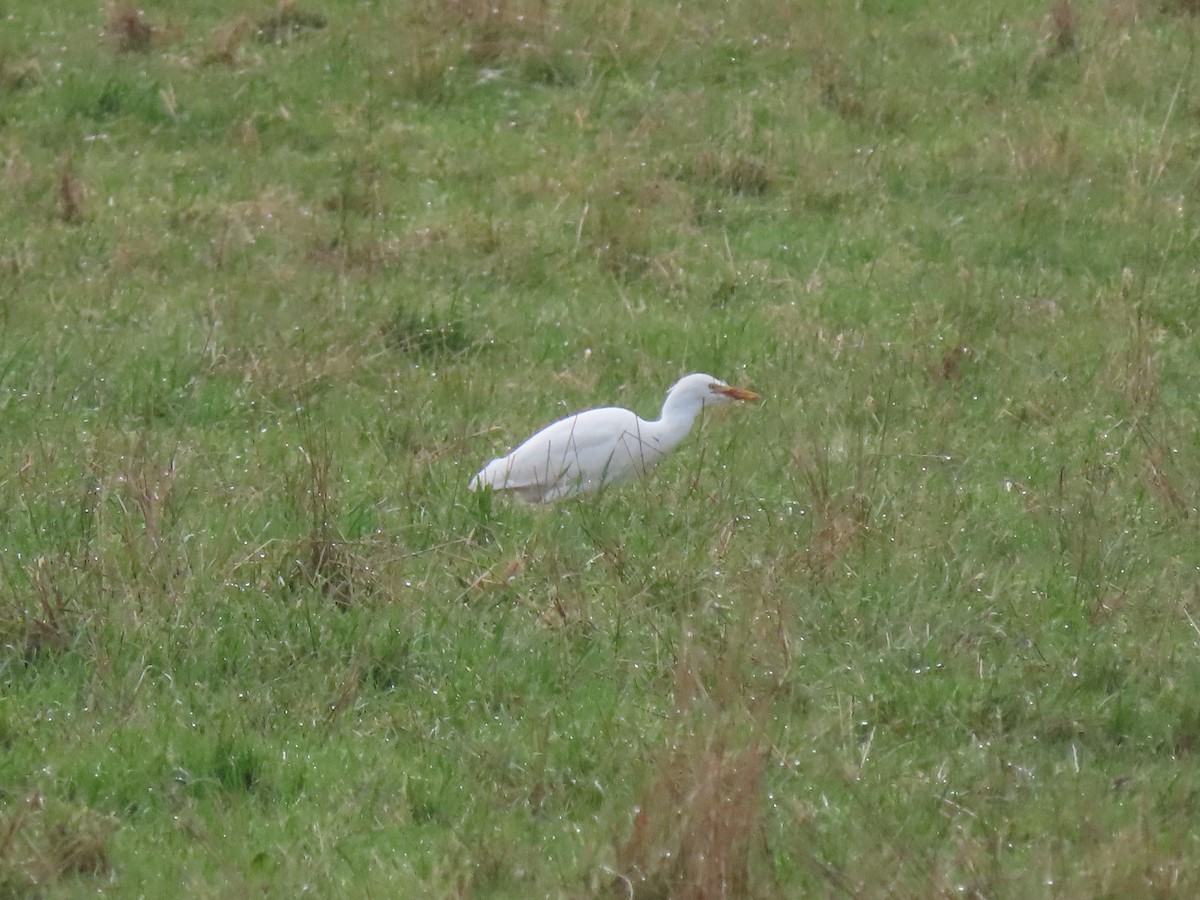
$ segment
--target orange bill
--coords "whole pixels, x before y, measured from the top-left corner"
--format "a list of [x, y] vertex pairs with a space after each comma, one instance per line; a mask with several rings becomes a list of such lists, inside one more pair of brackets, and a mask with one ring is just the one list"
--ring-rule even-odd
[[712, 387], [713, 391], [737, 400], [744, 401], [755, 402], [759, 400], [759, 395], [751, 391], [741, 388], [724, 385], [714, 385]]

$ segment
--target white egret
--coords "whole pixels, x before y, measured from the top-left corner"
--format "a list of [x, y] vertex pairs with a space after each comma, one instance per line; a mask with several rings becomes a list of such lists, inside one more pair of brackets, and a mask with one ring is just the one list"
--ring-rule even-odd
[[611, 407], [594, 409], [571, 415], [540, 430], [505, 457], [492, 460], [470, 480], [469, 489], [473, 491], [486, 486], [498, 491], [511, 492], [524, 502], [537, 503], [551, 501], [641, 476], [681, 442], [704, 407], [735, 401], [758, 401], [757, 393], [731, 386], [707, 374], [690, 374], [670, 387], [657, 422], [644, 420], [628, 409]]

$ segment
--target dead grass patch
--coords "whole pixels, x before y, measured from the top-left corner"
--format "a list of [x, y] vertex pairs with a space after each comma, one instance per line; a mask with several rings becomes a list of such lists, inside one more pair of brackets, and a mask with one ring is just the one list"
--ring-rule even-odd
[[742, 898], [752, 896], [751, 858], [761, 838], [762, 779], [767, 753], [759, 738], [737, 739], [735, 730], [725, 722], [682, 735], [659, 755], [651, 778], [640, 794], [629, 837], [617, 851], [617, 880], [612, 886], [612, 895], [639, 898]]
[[243, 47], [257, 34], [257, 26], [247, 15], [241, 15], [229, 21], [217, 25], [208, 36], [201, 58], [205, 64], [221, 64], [232, 67], [237, 66], [242, 60]]
[[956, 344], [945, 351], [937, 361], [926, 366], [927, 373], [932, 381], [936, 382], [959, 381], [963, 376], [965, 363], [972, 357], [972, 351], [970, 347], [964, 344]]
[[339, 507], [335, 494], [332, 452], [323, 440], [309, 432], [300, 451], [305, 462], [302, 475], [291, 479], [291, 492], [299, 509], [308, 523], [308, 531], [290, 545], [285, 564], [284, 582], [292, 589], [302, 586], [315, 588], [340, 609], [345, 609], [371, 595], [375, 591], [374, 573], [342, 536], [336, 525]]
[[680, 744], [666, 751], [658, 762], [654, 776], [640, 798], [630, 838], [618, 852], [619, 877], [611, 895], [639, 898], [743, 898], [751, 896], [750, 858], [759, 830], [762, 776], [767, 753], [755, 742], [734, 749], [723, 738], [710, 736], [706, 741]]
[[142, 9], [122, 4], [112, 4], [106, 10], [106, 23], [103, 32], [118, 53], [143, 53], [148, 51], [161, 33], [161, 28], [146, 21]]
[[859, 544], [869, 525], [870, 509], [867, 498], [858, 488], [840, 489], [834, 487], [831, 478], [828, 448], [811, 448], [802, 446], [793, 451], [792, 463], [800, 469], [803, 480], [807, 487], [815, 524], [808, 544], [801, 554], [804, 565], [816, 576], [823, 577], [831, 573], [834, 565]]
[[1120, 34], [1138, 21], [1144, 15], [1145, 0], [1109, 0], [1103, 6], [1100, 11], [1111, 36]]
[[37, 59], [31, 59], [15, 62], [0, 53], [0, 89], [11, 92], [19, 91], [40, 82], [42, 75], [40, 64]]
[[121, 505], [124, 512], [130, 512], [130, 502], [140, 523], [140, 539], [152, 550], [157, 550], [162, 544], [176, 473], [176, 461], [173, 455], [165, 464], [159, 464], [150, 459], [143, 438], [127, 460], [127, 465], [117, 480], [125, 489]]
[[300, 199], [289, 192], [269, 191], [260, 194], [248, 200], [228, 202], [219, 208], [219, 212], [228, 223], [240, 225], [249, 231], [265, 231], [298, 226], [310, 216]]
[[32, 605], [22, 601], [15, 588], [0, 617], [0, 638], [4, 645], [17, 649], [27, 662], [45, 654], [56, 654], [68, 649], [74, 641], [79, 628], [79, 618], [70, 601], [73, 593], [70, 575], [71, 563], [65, 559], [40, 556], [24, 569], [25, 580], [30, 590]]
[[60, 220], [68, 224], [77, 224], [84, 220], [84, 203], [85, 189], [76, 175], [70, 158], [62, 158], [59, 162], [59, 168], [56, 177], [56, 189], [57, 213]]
[[1023, 174], [1043, 174], [1061, 178], [1073, 177], [1084, 158], [1084, 152], [1078, 140], [1072, 136], [1068, 129], [1064, 128], [1055, 131], [1045, 129], [1033, 135], [1014, 137], [1008, 134], [1004, 136], [1009, 152], [1010, 164], [1015, 172]]
[[[651, 775], [639, 797], [629, 835], [617, 849], [617, 879], [611, 886], [611, 896], [641, 898], [687, 898], [691, 900], [756, 897], [754, 853], [762, 847], [763, 776], [768, 754], [763, 725], [790, 663], [786, 638], [781, 640], [775, 618], [759, 607], [722, 639], [720, 648], [709, 649], [697, 640], [687, 640], [679, 652], [673, 675], [674, 716], [677, 724], [676, 737], [658, 755]], [[765, 681], [752, 674], [760, 665], [772, 674]]]
[[[343, 274], [370, 275], [399, 266], [421, 252], [443, 245], [453, 238], [440, 228], [420, 228], [402, 234], [380, 239], [344, 233], [334, 238], [315, 242], [309, 249], [307, 255], [308, 262], [319, 267], [332, 269]], [[462, 246], [463, 252], [488, 253], [486, 246]], [[463, 236], [459, 234], [452, 239], [461, 245]]]
[[860, 78], [854, 74], [844, 65], [838, 52], [819, 39], [808, 47], [811, 62], [813, 81], [816, 88], [818, 102], [829, 111], [848, 121], [858, 121], [868, 115], [864, 89]]
[[691, 175], [697, 181], [711, 185], [728, 192], [741, 195], [761, 196], [769, 192], [777, 180], [777, 176], [770, 161], [760, 156], [750, 155], [735, 151], [722, 150], [701, 152], [695, 159], [691, 168]]
[[668, 240], [682, 228], [690, 228], [695, 218], [695, 205], [689, 193], [682, 185], [668, 179], [652, 179], [641, 182], [632, 182], [617, 178], [598, 188], [588, 201], [577, 229], [578, 240], [590, 248], [601, 269], [621, 278], [637, 277], [663, 268], [670, 282], [676, 281], [668, 261], [671, 248], [664, 245], [664, 235]]
[[1200, 0], [1162, 0], [1162, 7], [1169, 12], [1174, 14], [1194, 16], [1200, 16]]
[[250, 199], [228, 202], [218, 206], [191, 208], [179, 214], [181, 223], [206, 226], [212, 229], [208, 244], [208, 259], [213, 268], [222, 269], [243, 250], [254, 246], [263, 235], [294, 237], [301, 240], [305, 237], [312, 215], [294, 195], [279, 191], [268, 191]]
[[457, 34], [463, 36], [468, 59], [478, 65], [494, 65], [521, 59], [537, 53], [544, 53], [543, 40], [556, 27], [551, 19], [551, 6], [543, 0], [445, 0], [425, 6], [422, 17], [427, 25], [440, 34]]
[[456, 74], [465, 70], [482, 82], [502, 79], [553, 85], [575, 81], [582, 48], [574, 42], [568, 52], [561, 49], [563, 27], [553, 6], [544, 0], [428, 0], [411, 6], [396, 27], [402, 32], [405, 45], [404, 60], [407, 92], [419, 99], [432, 102], [444, 100], [455, 90]]
[[1173, 828], [1162, 831], [1159, 824], [1145, 818], [1137, 824], [1111, 834], [1097, 834], [1082, 859], [1071, 861], [1083, 871], [1080, 895], [1099, 897], [1170, 897], [1193, 896], [1200, 890], [1200, 876], [1187, 848], [1172, 845]]
[[1153, 328], [1139, 310], [1130, 326], [1129, 342], [1122, 359], [1117, 365], [1116, 378], [1127, 401], [1134, 410], [1144, 411], [1155, 403], [1159, 395], [1160, 379], [1154, 346], [1162, 341], [1164, 335], [1162, 329]]
[[281, 0], [275, 14], [262, 19], [255, 24], [254, 37], [258, 42], [278, 45], [285, 44], [308, 32], [321, 30], [327, 27], [327, 19], [322, 15], [302, 9], [290, 0]]
[[1153, 413], [1159, 406], [1161, 380], [1156, 351], [1166, 338], [1166, 331], [1144, 314], [1139, 304], [1127, 297], [1132, 276], [1127, 269], [1120, 290], [1120, 296], [1112, 299], [1112, 306], [1103, 311], [1118, 324], [1125, 317], [1124, 334], [1115, 336], [1110, 340], [1099, 375], [1099, 384], [1119, 395], [1125, 402], [1136, 423]]
[[101, 876], [110, 872], [109, 843], [118, 826], [114, 819], [86, 807], [73, 808], [57, 803], [45, 801], [40, 794], [35, 794], [18, 803], [10, 803], [0, 810], [0, 894], [13, 897], [38, 897], [60, 880], [73, 876]]
[[120, 538], [125, 551], [120, 557], [129, 564], [128, 576], [132, 583], [143, 585], [156, 600], [173, 599], [172, 582], [183, 573], [185, 562], [178, 545], [169, 538], [177, 512], [175, 493], [177, 470], [174, 452], [165, 460], [150, 453], [144, 436], [139, 436], [133, 449], [121, 456], [123, 464], [108, 495], [120, 508], [122, 515], [118, 524]]
[[1078, 17], [1074, 6], [1070, 0], [1055, 0], [1051, 7], [1049, 15], [1051, 54], [1064, 54], [1077, 48]]
[[1163, 504], [1164, 508], [1183, 518], [1194, 516], [1197, 512], [1197, 498], [1193, 489], [1189, 497], [1179, 485], [1188, 483], [1186, 479], [1181, 479], [1168, 451], [1158, 444], [1150, 444], [1142, 458], [1142, 477], [1153, 495]]
[[548, 39], [559, 29], [552, 19], [550, 4], [540, 0], [427, 0], [409, 6], [394, 26], [402, 40], [403, 85], [408, 95], [425, 102], [445, 102], [457, 89], [458, 73], [477, 69], [479, 79], [516, 78], [529, 82], [556, 83], [566, 78], [570, 60], [549, 46]]
[[2, 180], [5, 190], [9, 192], [10, 198], [18, 192], [24, 192], [35, 184], [34, 167], [18, 148], [5, 146], [3, 150], [4, 158]]

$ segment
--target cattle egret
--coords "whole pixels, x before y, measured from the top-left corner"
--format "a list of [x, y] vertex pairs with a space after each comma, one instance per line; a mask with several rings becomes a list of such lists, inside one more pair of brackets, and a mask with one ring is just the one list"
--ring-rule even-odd
[[473, 491], [486, 486], [498, 491], [510, 492], [527, 503], [542, 503], [593, 490], [641, 476], [683, 440], [703, 408], [733, 401], [758, 401], [756, 393], [729, 385], [707, 374], [689, 374], [670, 387], [657, 422], [644, 420], [628, 409], [610, 407], [588, 410], [560, 420], [539, 431], [505, 457], [492, 460], [470, 480], [469, 489]]

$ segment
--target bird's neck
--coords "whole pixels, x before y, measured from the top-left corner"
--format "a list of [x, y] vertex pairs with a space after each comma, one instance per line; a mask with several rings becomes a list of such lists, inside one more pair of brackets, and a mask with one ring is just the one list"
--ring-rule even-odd
[[661, 410], [660, 418], [655, 422], [647, 423], [654, 431], [660, 443], [667, 448], [673, 448], [688, 434], [704, 404], [697, 402], [668, 397]]
[[703, 404], [692, 398], [679, 398], [668, 396], [662, 407], [660, 421], [664, 423], [670, 422], [682, 424], [689, 428], [703, 407]]

